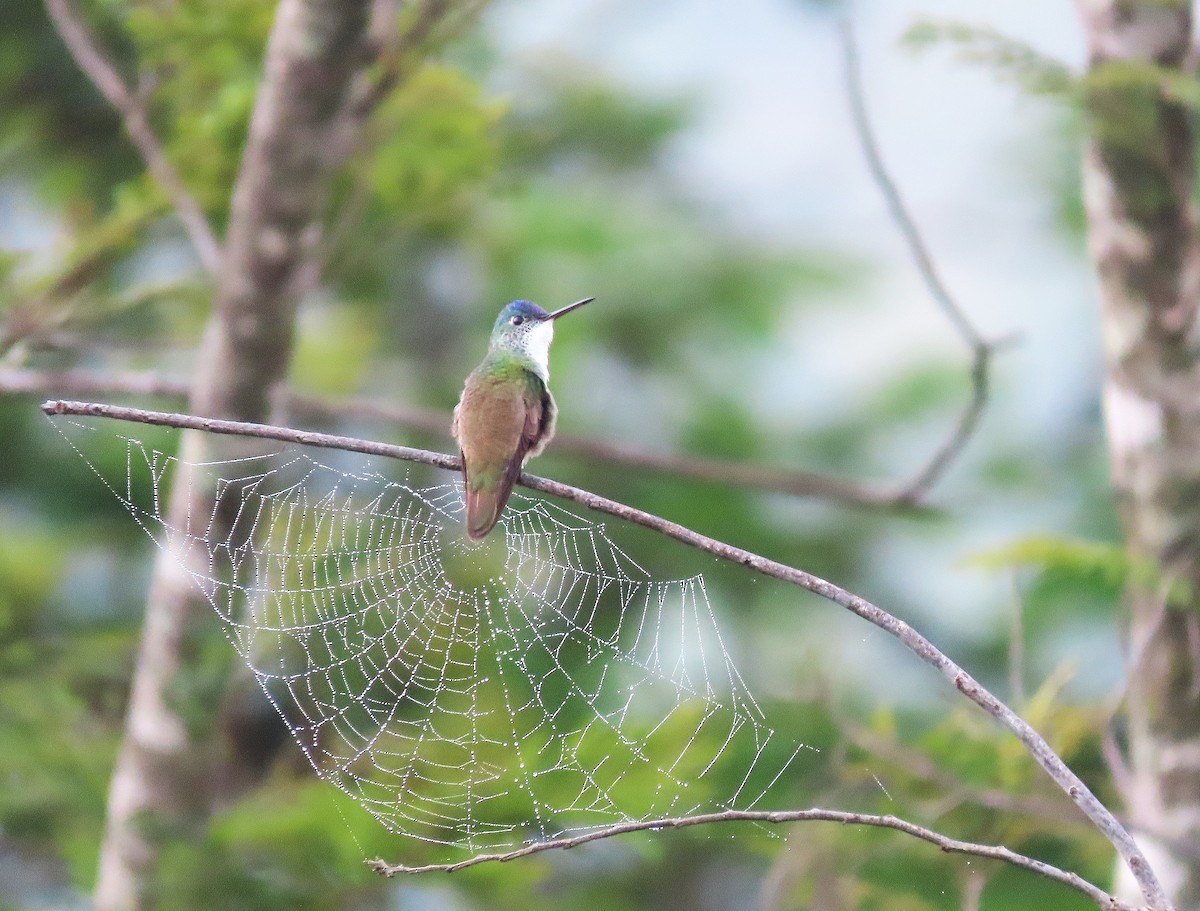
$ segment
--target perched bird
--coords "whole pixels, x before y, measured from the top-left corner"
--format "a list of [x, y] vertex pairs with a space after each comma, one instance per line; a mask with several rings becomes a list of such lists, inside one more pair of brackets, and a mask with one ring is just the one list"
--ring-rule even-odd
[[460, 445], [465, 485], [467, 537], [478, 542], [496, 525], [527, 459], [540, 454], [553, 436], [557, 409], [548, 387], [548, 356], [556, 319], [594, 300], [588, 297], [551, 313], [526, 300], [515, 300], [502, 309], [492, 331], [488, 352], [481, 364], [467, 377], [461, 397], [454, 411], [452, 433]]

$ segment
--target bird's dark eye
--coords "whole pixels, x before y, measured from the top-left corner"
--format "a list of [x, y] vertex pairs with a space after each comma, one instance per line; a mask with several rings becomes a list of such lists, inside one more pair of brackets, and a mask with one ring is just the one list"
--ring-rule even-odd
[[524, 323], [524, 319], [521, 315], [516, 315], [511, 318], [511, 325], [518, 326]]

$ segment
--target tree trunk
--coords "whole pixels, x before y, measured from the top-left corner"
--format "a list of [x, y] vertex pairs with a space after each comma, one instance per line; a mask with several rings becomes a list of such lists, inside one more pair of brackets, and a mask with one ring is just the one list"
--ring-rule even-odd
[[[365, 64], [365, 41], [371, 4], [360, 0], [281, 0], [267, 49], [264, 74], [233, 199], [213, 313], [200, 350], [190, 406], [193, 413], [252, 421], [266, 420], [271, 389], [285, 377], [291, 352], [296, 304], [317, 278], [316, 256], [331, 169], [329, 134], [346, 123], [342, 114], [352, 81]], [[187, 552], [162, 552], [155, 566], [123, 742], [112, 781], [95, 898], [97, 911], [130, 911], [148, 906], [147, 888], [163, 841], [207, 816], [214, 798], [212, 754], [201, 729], [210, 725], [216, 708], [193, 696], [200, 631], [213, 629], [207, 601], [184, 568]], [[183, 472], [175, 478], [169, 509], [174, 527], [182, 527], [188, 515], [209, 515], [213, 496]], [[181, 459], [192, 463], [222, 457], [224, 444], [193, 433], [183, 437]]]
[[1133, 827], [1177, 908], [1200, 908], [1200, 712], [1200, 369], [1196, 321], [1197, 261], [1193, 201], [1194, 136], [1187, 107], [1177, 101], [1170, 80], [1182, 78], [1191, 40], [1192, 14], [1186, 0], [1078, 0], [1091, 51], [1087, 90], [1090, 138], [1083, 169], [1089, 245], [1099, 273], [1107, 370], [1104, 399], [1113, 486], [1129, 550], [1135, 558], [1147, 558], [1162, 571], [1160, 583], [1130, 590], [1129, 675], [1129, 813]]

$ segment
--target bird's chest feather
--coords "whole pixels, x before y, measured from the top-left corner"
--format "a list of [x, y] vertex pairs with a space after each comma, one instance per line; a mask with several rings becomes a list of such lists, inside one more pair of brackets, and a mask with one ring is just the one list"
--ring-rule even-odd
[[459, 405], [455, 409], [454, 433], [468, 461], [480, 464], [494, 464], [507, 462], [517, 450], [526, 425], [526, 418], [531, 408], [540, 406], [541, 389], [539, 379], [528, 371], [520, 370], [493, 372], [480, 369], [471, 374], [465, 385]]

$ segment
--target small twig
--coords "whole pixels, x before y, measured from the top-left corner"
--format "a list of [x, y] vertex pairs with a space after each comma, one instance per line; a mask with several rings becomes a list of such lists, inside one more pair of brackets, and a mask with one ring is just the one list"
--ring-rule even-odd
[[[680, 478], [821, 499], [869, 509], [916, 511], [914, 507], [881, 489], [818, 473], [680, 454], [662, 453], [560, 432], [553, 440], [549, 451], [603, 463], [663, 473]], [[0, 393], [34, 393], [44, 395], [99, 396], [127, 394], [187, 400], [189, 384], [147, 372], [98, 372], [72, 369], [59, 371], [0, 367]], [[450, 415], [439, 410], [359, 399], [331, 399], [277, 387], [274, 398], [282, 413], [307, 421], [324, 421], [354, 418], [371, 420], [449, 439]]]
[[732, 462], [695, 456], [652, 452], [627, 445], [564, 434], [554, 438], [549, 452], [563, 453], [729, 486], [773, 491], [801, 497], [817, 497], [856, 506], [887, 509], [917, 507], [906, 500], [900, 501], [884, 491], [826, 475], [778, 467]]
[[[689, 528], [619, 502], [559, 482], [523, 473], [517, 481], [524, 487], [564, 499], [660, 533], [716, 557], [797, 586], [837, 604], [893, 636], [926, 663], [940, 672], [960, 693], [990, 714], [1021, 741], [1030, 755], [1086, 815], [1122, 857], [1155, 911], [1170, 907], [1165, 894], [1147, 859], [1124, 827], [1033, 727], [911, 626], [863, 598], [817, 576], [701, 534]], [[461, 470], [460, 460], [456, 456], [368, 441], [264, 425], [141, 410], [101, 404], [51, 400], [41, 406], [46, 415], [74, 415], [103, 417], [149, 424], [276, 440], [288, 443], [343, 450], [411, 461], [454, 471]]]
[[1033, 872], [1066, 885], [1086, 895], [1100, 907], [1112, 911], [1134, 911], [1131, 907], [1071, 872], [1065, 871], [1039, 860], [1014, 852], [1006, 847], [961, 841], [892, 815], [878, 815], [814, 808], [794, 811], [744, 811], [730, 810], [714, 813], [625, 823], [582, 835], [534, 843], [506, 853], [481, 854], [459, 862], [412, 867], [390, 864], [378, 858], [367, 862], [372, 869], [387, 876], [433, 872], [455, 872], [485, 863], [506, 862], [550, 850], [570, 849], [593, 841], [638, 831], [654, 831], [728, 822], [750, 822], [774, 824], [817, 821], [884, 828], [900, 831], [935, 845], [944, 852], [966, 854], [999, 860]]
[[918, 504], [949, 467], [958, 457], [977, 428], [988, 400], [989, 367], [991, 356], [990, 347], [975, 350], [971, 371], [971, 397], [961, 413], [951, 433], [927, 463], [899, 493], [898, 499]]
[[127, 132], [144, 159], [151, 174], [170, 200], [204, 267], [212, 275], [219, 275], [222, 259], [221, 245], [198, 203], [169, 159], [161, 142], [150, 124], [146, 105], [141, 96], [130, 88], [105, 53], [71, 0], [44, 0], [49, 17], [78, 65], [121, 116]]
[[[0, 392], [7, 394], [44, 394], [57, 390], [74, 395], [132, 395], [186, 400], [189, 392], [189, 383], [165, 378], [157, 371], [111, 371], [99, 372], [72, 369], [62, 370], [40, 370], [0, 366]], [[69, 338], [67, 342], [74, 344], [77, 339]]]
[[870, 173], [883, 196], [891, 217], [901, 233], [911, 256], [931, 296], [971, 351], [972, 363], [970, 368], [971, 394], [951, 433], [928, 461], [900, 491], [897, 498], [919, 503], [958, 456], [974, 433], [987, 403], [991, 360], [995, 346], [984, 339], [944, 283], [925, 242], [884, 160], [867, 111], [857, 47], [850, 21], [844, 18], [840, 24], [846, 87], [854, 127]]
[[959, 335], [973, 348], [987, 348], [986, 344], [942, 281], [929, 251], [884, 161], [867, 112], [857, 46], [850, 21], [843, 19], [840, 23], [840, 32], [843, 48], [846, 86], [855, 127], [872, 176], [880, 188], [894, 220], [901, 231], [918, 268], [935, 300], [951, 321]]

